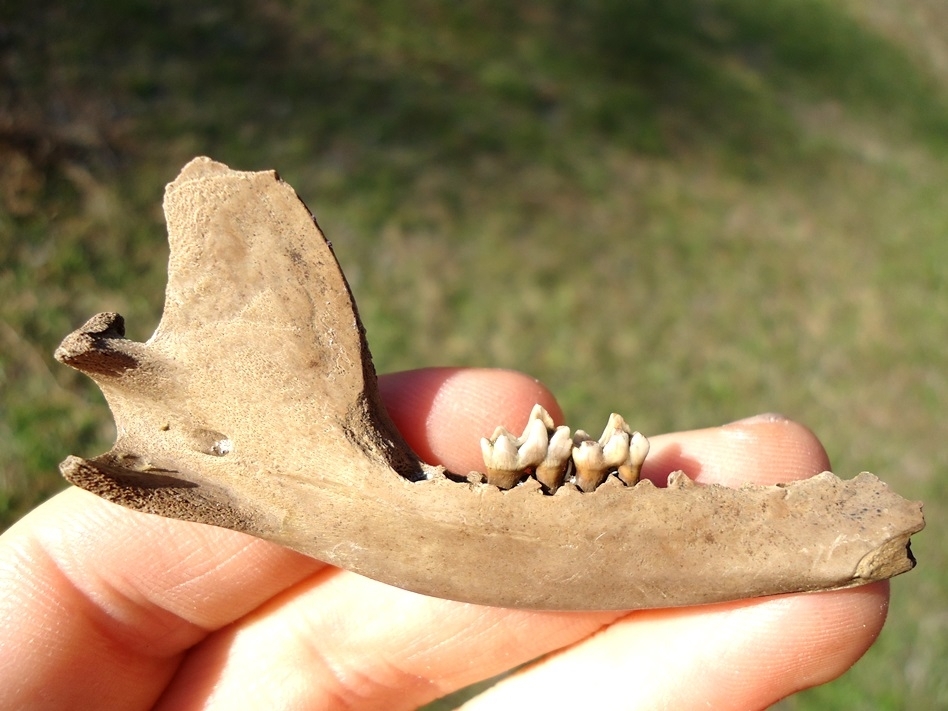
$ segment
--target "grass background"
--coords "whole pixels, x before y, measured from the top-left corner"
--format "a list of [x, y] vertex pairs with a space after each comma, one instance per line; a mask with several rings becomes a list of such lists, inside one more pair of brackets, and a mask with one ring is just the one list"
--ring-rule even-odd
[[94, 313], [112, 309], [126, 316], [130, 338], [146, 340], [161, 314], [167, 254], [160, 204], [162, 187], [191, 156], [204, 153], [240, 169], [277, 168], [314, 210], [351, 282], [380, 372], [431, 365], [478, 365], [517, 368], [539, 377], [559, 395], [571, 425], [595, 430], [609, 411], [619, 411], [645, 433], [712, 425], [763, 411], [779, 411], [810, 425], [822, 438], [841, 476], [873, 469], [907, 497], [925, 500], [928, 527], [913, 545], [920, 568], [895, 582], [890, 620], [875, 647], [843, 678], [780, 703], [781, 710], [948, 708], [948, 594], [946, 524], [948, 451], [942, 442], [948, 390], [945, 350], [948, 304], [948, 6], [938, 0], [593, 0], [584, 4], [553, 2], [344, 0], [334, 3], [275, 0], [62, 3], [36, 0], [0, 8], [0, 528], [63, 487], [56, 466], [68, 453], [95, 455], [111, 445], [112, 421], [95, 387], [50, 357], [60, 339]]

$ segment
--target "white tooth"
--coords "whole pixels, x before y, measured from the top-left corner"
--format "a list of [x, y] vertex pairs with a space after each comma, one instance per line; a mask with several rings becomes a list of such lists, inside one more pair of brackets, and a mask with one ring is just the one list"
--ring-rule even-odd
[[538, 418], [529, 420], [521, 438], [518, 453], [518, 468], [524, 469], [530, 467], [535, 467], [541, 463], [546, 456], [549, 442], [546, 425]]
[[568, 466], [573, 444], [568, 426], [559, 426], [549, 440], [545, 458], [536, 468], [535, 476], [552, 494], [563, 484]]
[[513, 470], [518, 468], [518, 453], [516, 443], [512, 437], [508, 435], [502, 435], [493, 442], [492, 454], [490, 466], [496, 469]]
[[555, 431], [549, 441], [547, 459], [553, 463], [565, 463], [571, 453], [572, 447], [572, 440], [568, 426], [559, 426]]
[[493, 441], [487, 440], [481, 440], [481, 446], [485, 461], [487, 478], [488, 483], [497, 486], [502, 489], [512, 488], [522, 476], [522, 471], [518, 466], [518, 452], [514, 439], [505, 430], [500, 433], [496, 432]]
[[602, 446], [595, 440], [588, 439], [581, 442], [578, 446], [574, 446], [572, 451], [573, 459], [577, 466], [590, 467], [601, 467], [605, 466]]
[[485, 467], [489, 467], [492, 465], [493, 447], [491, 440], [483, 437], [480, 440], [480, 446]]
[[581, 442], [579, 446], [573, 446], [572, 456], [576, 469], [575, 479], [577, 486], [585, 492], [591, 492], [604, 481], [608, 473], [608, 468], [605, 463], [602, 446], [596, 441], [590, 439]]
[[630, 454], [633, 465], [641, 466], [644, 462], [650, 450], [650, 444], [647, 438], [639, 432], [634, 432], [631, 437], [630, 444]]
[[480, 443], [487, 471], [487, 482], [505, 489], [513, 487], [531, 471], [549, 493], [554, 493], [568, 477], [583, 491], [593, 491], [605, 481], [611, 471], [615, 471], [624, 483], [632, 486], [638, 481], [642, 465], [649, 451], [649, 441], [639, 433], [633, 432], [620, 414], [612, 413], [600, 438], [595, 441], [586, 431], [578, 430], [571, 436], [567, 426], [554, 427], [552, 416], [538, 403], [533, 408], [521, 435], [517, 437], [501, 426], [497, 427], [490, 439], [482, 439]]
[[649, 451], [650, 446], [649, 442], [645, 436], [638, 432], [635, 432], [631, 434], [629, 449], [629, 458], [627, 464], [623, 465], [618, 468], [618, 475], [623, 482], [630, 486], [635, 484], [639, 480], [641, 469]]
[[606, 465], [611, 468], [630, 464], [630, 437], [628, 433], [620, 431], [615, 431], [606, 443], [602, 445]]

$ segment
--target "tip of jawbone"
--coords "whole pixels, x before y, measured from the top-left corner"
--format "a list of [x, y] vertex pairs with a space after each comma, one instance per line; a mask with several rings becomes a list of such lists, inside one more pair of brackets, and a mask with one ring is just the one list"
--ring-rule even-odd
[[908, 571], [915, 567], [916, 561], [911, 551], [910, 538], [915, 531], [910, 531], [894, 537], [889, 540], [863, 557], [857, 565], [854, 577], [854, 584], [858, 584], [887, 579]]

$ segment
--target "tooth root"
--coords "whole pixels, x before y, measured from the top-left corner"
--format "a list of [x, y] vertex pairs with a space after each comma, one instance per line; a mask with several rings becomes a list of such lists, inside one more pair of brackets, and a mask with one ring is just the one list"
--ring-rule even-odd
[[622, 482], [629, 486], [633, 486], [638, 482], [640, 475], [640, 469], [628, 464], [623, 464], [616, 468], [617, 475]]
[[514, 470], [504, 470], [487, 467], [486, 477], [488, 484], [492, 485], [504, 490], [510, 489], [517, 485], [524, 475], [524, 471]]
[[596, 440], [584, 440], [578, 446], [574, 446], [572, 451], [573, 461], [576, 468], [575, 479], [576, 484], [583, 492], [590, 492], [596, 489], [605, 479], [609, 473], [609, 469], [605, 462], [602, 446]]
[[535, 471], [535, 476], [547, 489], [550, 493], [554, 493], [564, 482], [569, 463], [573, 445], [568, 426], [562, 426], [557, 428], [549, 440], [546, 456], [543, 461], [538, 464]]
[[550, 493], [554, 493], [564, 483], [567, 467], [566, 463], [561, 466], [548, 465], [544, 463], [538, 466], [535, 471], [535, 477]]

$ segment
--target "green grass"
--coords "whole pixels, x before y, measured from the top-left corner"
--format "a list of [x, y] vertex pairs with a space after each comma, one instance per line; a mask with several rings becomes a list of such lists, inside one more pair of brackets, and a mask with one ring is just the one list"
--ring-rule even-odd
[[945, 552], [948, 454], [941, 443], [948, 391], [943, 352], [948, 324], [948, 74], [940, 60], [948, 50], [948, 14], [935, 3], [711, 0], [601, 0], [589, 3], [415, 2], [264, 3], [33, 2], [5, 18], [0, 113], [0, 524], [7, 525], [61, 486], [55, 464], [69, 453], [92, 455], [110, 446], [111, 419], [96, 389], [51, 359], [60, 338], [99, 310], [123, 312], [132, 338], [146, 339], [160, 314], [167, 254], [159, 205], [162, 187], [193, 154], [204, 153], [243, 169], [277, 168], [315, 211], [353, 285], [379, 371], [449, 363], [513, 367], [539, 376], [558, 393], [572, 425], [594, 430], [610, 410], [620, 411], [646, 433], [716, 424], [760, 411], [779, 410], [810, 425], [823, 439], [840, 475], [872, 468], [907, 496], [925, 500], [929, 527], [916, 541], [919, 569], [895, 582], [891, 617], [877, 646], [844, 678], [781, 703], [783, 709], [891, 709], [948, 707]]

